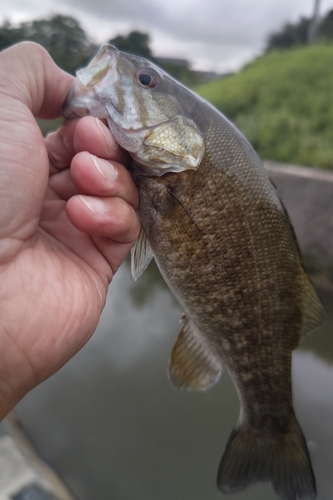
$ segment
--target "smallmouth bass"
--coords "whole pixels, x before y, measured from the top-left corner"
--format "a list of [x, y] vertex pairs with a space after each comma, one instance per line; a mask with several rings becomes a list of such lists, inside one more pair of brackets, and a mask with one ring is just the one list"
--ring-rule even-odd
[[188, 389], [207, 389], [219, 380], [223, 365], [227, 368], [237, 389], [241, 407], [240, 416], [228, 442], [218, 470], [218, 487], [223, 492], [236, 492], [257, 481], [270, 481], [275, 491], [283, 500], [309, 500], [316, 497], [315, 481], [305, 440], [293, 410], [291, 386], [291, 354], [302, 336], [320, 324], [324, 316], [323, 308], [303, 267], [295, 236], [276, 189], [252, 147], [237, 129], [217, 110], [150, 62], [138, 57], [123, 53], [106, 44], [100, 50], [88, 67], [79, 71], [63, 109], [63, 116], [69, 119], [90, 114], [108, 121], [109, 127], [118, 143], [129, 152], [133, 160], [130, 170], [140, 195], [139, 217], [143, 228], [132, 252], [132, 274], [136, 280], [154, 257], [164, 278], [184, 310], [183, 325], [171, 355], [169, 369], [170, 379], [175, 386]]

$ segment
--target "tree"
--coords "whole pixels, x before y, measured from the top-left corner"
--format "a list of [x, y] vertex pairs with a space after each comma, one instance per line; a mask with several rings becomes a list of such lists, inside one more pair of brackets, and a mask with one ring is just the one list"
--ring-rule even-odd
[[276, 33], [271, 34], [268, 39], [267, 50], [278, 49], [286, 49], [294, 46], [301, 45], [305, 45], [307, 42], [310, 23], [310, 19], [302, 17], [299, 22], [295, 24], [289, 23], [285, 24], [281, 31]]
[[317, 0], [315, 5], [316, 9], [313, 16], [311, 18], [301, 17], [299, 21], [294, 24], [290, 23], [285, 24], [280, 32], [273, 33], [269, 36], [266, 50], [268, 51], [274, 49], [286, 49], [291, 47], [304, 45], [318, 41], [333, 41], [333, 10], [330, 10], [321, 20], [318, 15], [319, 3]]
[[78, 21], [74, 17], [59, 15], [54, 15], [47, 19], [36, 20], [22, 23], [17, 27], [12, 26], [7, 20], [0, 27], [0, 49], [3, 49], [15, 43], [26, 40], [33, 41], [40, 44], [49, 52], [51, 56], [60, 67], [73, 74], [80, 67], [85, 66], [97, 50], [97, 46], [92, 43]]
[[0, 50], [2, 50], [6, 48], [20, 40], [24, 39], [23, 32], [21, 28], [19, 27], [16, 28], [7, 20], [6, 19], [0, 27]]
[[150, 41], [150, 37], [149, 34], [136, 31], [132, 31], [126, 36], [119, 35], [112, 39], [107, 42], [113, 45], [120, 50], [126, 52], [144, 57], [149, 59], [153, 59], [152, 53], [149, 45]]

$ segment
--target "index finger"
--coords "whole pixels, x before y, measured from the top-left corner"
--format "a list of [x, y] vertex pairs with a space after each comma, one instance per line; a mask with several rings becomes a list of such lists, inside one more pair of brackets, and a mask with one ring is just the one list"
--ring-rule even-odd
[[128, 164], [128, 154], [118, 145], [110, 131], [100, 120], [91, 116], [79, 119], [71, 120], [64, 123], [61, 128], [47, 136], [46, 141], [51, 167], [51, 175], [57, 172], [57, 169], [62, 169], [68, 167], [76, 154], [84, 151], [88, 151], [93, 155], [124, 164]]

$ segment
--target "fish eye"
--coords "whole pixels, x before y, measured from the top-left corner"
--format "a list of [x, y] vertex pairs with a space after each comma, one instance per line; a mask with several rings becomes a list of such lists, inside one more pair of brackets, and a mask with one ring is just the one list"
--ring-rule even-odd
[[136, 78], [138, 82], [142, 87], [147, 88], [151, 88], [151, 89], [156, 87], [159, 81], [156, 73], [150, 69], [143, 69], [145, 70], [141, 70], [137, 73]]

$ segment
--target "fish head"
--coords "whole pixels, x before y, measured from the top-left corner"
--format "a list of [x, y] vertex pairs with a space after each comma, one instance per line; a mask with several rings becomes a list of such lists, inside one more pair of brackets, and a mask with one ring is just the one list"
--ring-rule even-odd
[[[178, 172], [184, 170], [198, 168], [204, 153], [204, 137], [198, 126], [185, 111], [181, 101], [178, 97], [180, 84], [154, 64], [146, 59], [119, 51], [111, 45], [104, 45], [86, 68], [79, 70], [62, 110], [62, 115], [68, 119], [90, 115], [107, 120], [110, 129], [118, 143], [127, 150], [141, 167], [145, 175], [162, 175], [167, 172]], [[184, 86], [182, 92], [189, 92]]]

